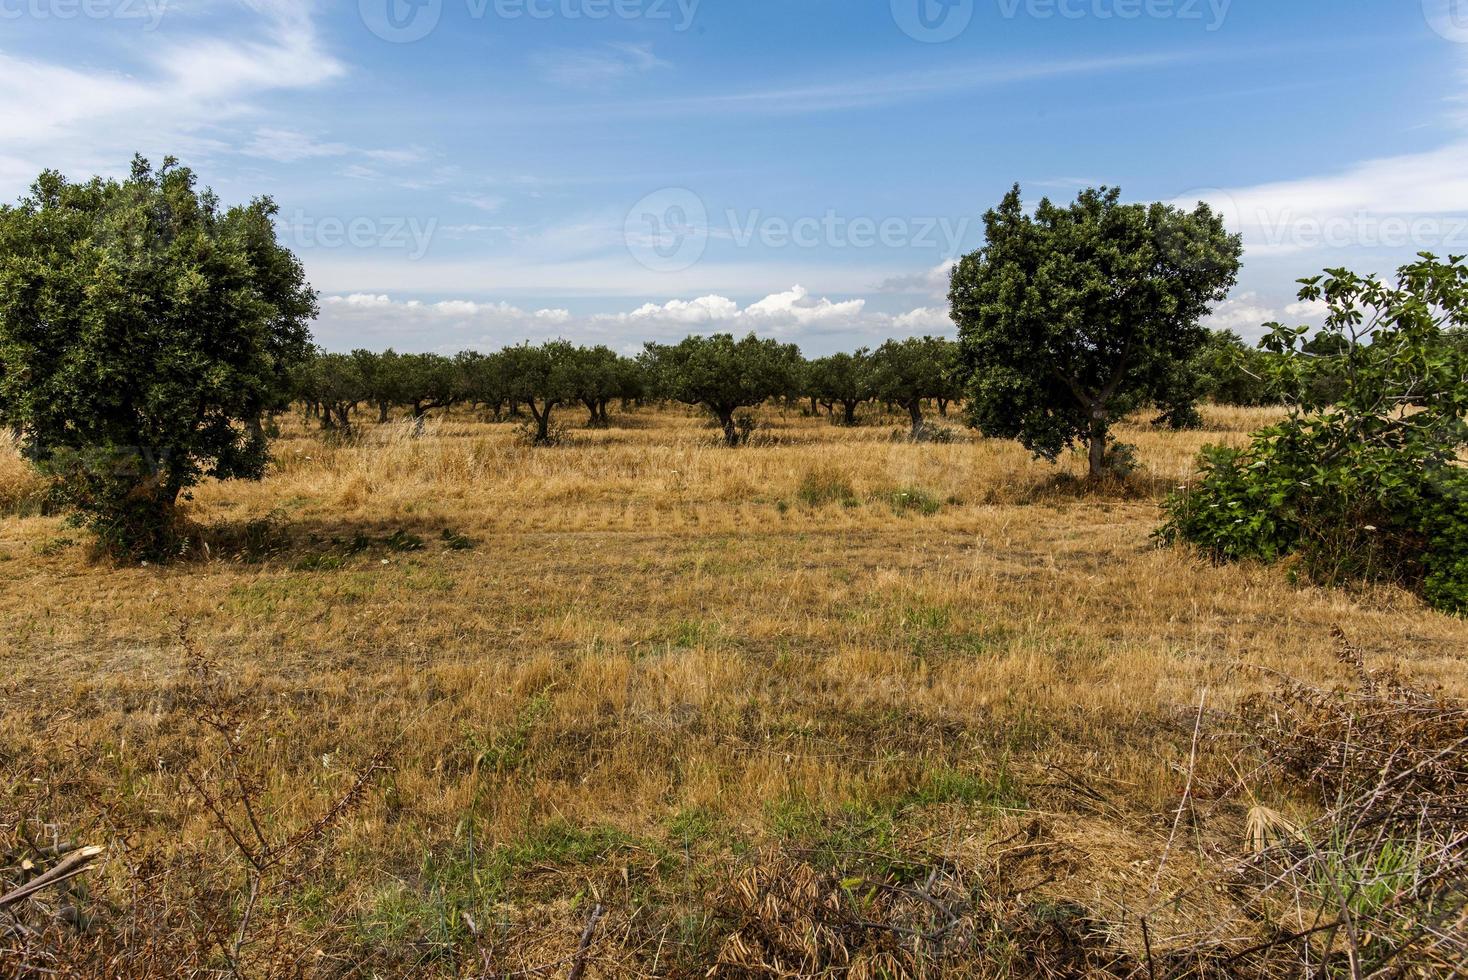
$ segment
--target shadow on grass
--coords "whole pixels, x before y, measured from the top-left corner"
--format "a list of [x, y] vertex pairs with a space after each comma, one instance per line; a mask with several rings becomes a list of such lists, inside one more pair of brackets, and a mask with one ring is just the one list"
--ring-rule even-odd
[[442, 522], [384, 521], [289, 521], [277, 513], [260, 519], [189, 526], [185, 532], [186, 544], [180, 562], [226, 560], [255, 564], [276, 563], [290, 565], [304, 571], [328, 571], [346, 566], [356, 560], [424, 552], [469, 551], [476, 549], [478, 542]]

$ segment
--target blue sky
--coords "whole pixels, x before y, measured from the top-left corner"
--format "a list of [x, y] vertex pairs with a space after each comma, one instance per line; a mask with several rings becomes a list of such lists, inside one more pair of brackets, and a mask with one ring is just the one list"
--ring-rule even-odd
[[323, 299], [317, 337], [326, 346], [450, 351], [554, 336], [633, 349], [643, 341], [717, 330], [782, 336], [817, 354], [913, 333], [951, 332], [944, 303], [947, 263], [982, 244], [981, 214], [1018, 180], [1029, 199], [1070, 197], [1084, 184], [1118, 184], [1128, 199], [1214, 202], [1249, 243], [1241, 283], [1213, 321], [1254, 337], [1267, 319], [1307, 321], [1319, 311], [1294, 303], [1294, 279], [1334, 265], [1386, 272], [1422, 249], [1468, 253], [1468, 0], [456, 0], [0, 0], [0, 197], [14, 200], [44, 166], [79, 177], [124, 173], [132, 152], [178, 155], [229, 202], [269, 193], [281, 206], [281, 238], [298, 252]]

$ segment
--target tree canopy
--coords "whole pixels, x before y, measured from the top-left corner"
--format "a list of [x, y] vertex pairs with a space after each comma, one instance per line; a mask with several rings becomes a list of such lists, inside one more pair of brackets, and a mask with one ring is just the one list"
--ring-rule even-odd
[[22, 453], [53, 480], [56, 495], [83, 514], [108, 548], [132, 555], [157, 556], [171, 551], [177, 497], [204, 477], [259, 478], [268, 459], [261, 417], [287, 403], [293, 369], [308, 356], [316, 299], [296, 258], [275, 240], [276, 205], [267, 197], [225, 210], [211, 191], [197, 189], [194, 173], [169, 157], [158, 170], [135, 157], [129, 178], [72, 183], [54, 171], [43, 172], [19, 204], [0, 208], [0, 400], [8, 420], [23, 431]]
[[936, 336], [887, 341], [872, 354], [869, 365], [869, 382], [874, 396], [901, 406], [909, 412], [912, 426], [911, 434], [914, 439], [921, 438], [924, 430], [923, 403], [928, 400], [948, 401], [959, 394], [961, 387], [958, 381], [958, 351], [953, 342]]
[[740, 438], [734, 415], [739, 409], [756, 406], [773, 397], [799, 393], [804, 364], [797, 346], [749, 335], [737, 342], [732, 335], [719, 334], [711, 336], [691, 336], [676, 345], [648, 344], [641, 359], [654, 390], [663, 397], [707, 408], [720, 424], [727, 446], [738, 446]]
[[1091, 476], [1101, 475], [1111, 423], [1146, 400], [1175, 409], [1180, 389], [1178, 367], [1192, 360], [1208, 339], [1200, 321], [1237, 281], [1242, 242], [1205, 203], [1188, 212], [1166, 204], [1123, 204], [1117, 188], [1087, 189], [1068, 207], [1041, 200], [1033, 216], [1025, 213], [1018, 185], [986, 216], [986, 245], [961, 260], [951, 276], [952, 317], [959, 325], [962, 357], [972, 380], [968, 392], [971, 421], [989, 436], [1016, 439], [1037, 455], [1052, 460], [1077, 441], [1088, 444]]

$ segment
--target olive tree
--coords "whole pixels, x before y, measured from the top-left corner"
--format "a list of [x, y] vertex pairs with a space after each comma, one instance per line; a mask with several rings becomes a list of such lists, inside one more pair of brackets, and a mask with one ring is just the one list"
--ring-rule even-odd
[[796, 394], [800, 385], [803, 361], [797, 346], [749, 335], [739, 341], [727, 333], [709, 336], [690, 336], [676, 345], [648, 344], [641, 358], [652, 388], [663, 397], [708, 409], [720, 425], [727, 445], [735, 448], [741, 441], [734, 415], [739, 409], [758, 406], [773, 397]]
[[929, 400], [948, 400], [956, 396], [960, 387], [957, 378], [957, 351], [954, 342], [936, 337], [917, 337], [901, 340], [888, 340], [871, 355], [869, 373], [871, 389], [877, 397], [907, 409], [910, 415], [912, 439], [921, 439], [924, 433], [923, 403]]
[[23, 454], [51, 479], [57, 497], [77, 511], [109, 551], [136, 557], [164, 557], [176, 548], [176, 510], [180, 496], [205, 477], [259, 479], [269, 456], [261, 418], [287, 405], [293, 370], [310, 353], [309, 323], [316, 314], [316, 298], [297, 259], [277, 242], [273, 222], [278, 207], [267, 197], [225, 210], [212, 192], [197, 189], [195, 175], [170, 157], [156, 170], [139, 156], [126, 179], [71, 182], [55, 171], [44, 172], [16, 205], [0, 207], [0, 400], [9, 421], [23, 429]]
[[808, 385], [811, 396], [829, 407], [838, 404], [843, 407], [842, 422], [849, 427], [857, 424], [857, 408], [873, 397], [870, 353], [865, 347], [853, 353], [839, 353], [811, 361], [808, 370]]
[[522, 403], [529, 406], [535, 425], [532, 441], [537, 445], [551, 445], [555, 440], [551, 428], [553, 411], [558, 406], [576, 398], [575, 373], [577, 350], [568, 342], [557, 340], [534, 346], [527, 343], [501, 351], [509, 399], [513, 403]]
[[1018, 185], [986, 217], [986, 245], [961, 260], [951, 276], [951, 316], [959, 326], [963, 360], [972, 378], [968, 392], [972, 422], [988, 435], [1016, 439], [1038, 456], [1054, 460], [1064, 448], [1080, 441], [1088, 445], [1090, 475], [1102, 475], [1110, 427], [1115, 420], [1146, 401], [1168, 402], [1179, 390], [1177, 366], [1191, 360], [1208, 339], [1200, 322], [1236, 282], [1243, 245], [1205, 203], [1189, 212], [1164, 204], [1123, 204], [1116, 188], [1087, 189], [1068, 207], [1042, 200], [1032, 217], [1023, 210]]
[[357, 355], [318, 352], [313, 358], [304, 374], [305, 379], [303, 392], [306, 398], [321, 408], [321, 428], [349, 433], [352, 427], [351, 415], [362, 402], [369, 400], [371, 389], [363, 368], [363, 360]]
[[473, 407], [483, 406], [490, 410], [496, 422], [500, 419], [503, 407], [509, 397], [509, 382], [506, 372], [506, 357], [498, 352], [486, 354], [478, 351], [464, 351], [454, 357], [458, 385], [457, 392], [459, 398]]
[[572, 356], [570, 370], [575, 399], [585, 407], [589, 414], [588, 424], [592, 427], [604, 427], [609, 424], [608, 405], [613, 398], [635, 397], [637, 388], [635, 376], [636, 365], [605, 346], [577, 348]]

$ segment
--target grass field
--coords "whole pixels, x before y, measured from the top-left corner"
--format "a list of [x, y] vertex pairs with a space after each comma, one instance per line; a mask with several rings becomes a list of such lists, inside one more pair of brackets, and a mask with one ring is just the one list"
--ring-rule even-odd
[[[349, 445], [329, 445], [297, 418], [287, 419], [266, 481], [201, 486], [188, 514], [201, 527], [196, 557], [169, 567], [113, 567], [90, 560], [84, 534], [36, 511], [35, 486], [10, 447], [0, 446], [0, 764], [7, 770], [6, 831], [109, 847], [86, 887], [123, 922], [111, 951], [163, 972], [190, 942], [247, 975], [516, 975], [703, 975], [713, 966], [799, 971], [769, 950], [845, 944], [852, 976], [902, 975], [906, 941], [892, 883], [955, 883], [1004, 903], [970, 958], [944, 975], [1028, 976], [1047, 942], [1060, 962], [1096, 946], [1138, 964], [1213, 936], [1245, 942], [1269, 930], [1219, 886], [1221, 866], [1244, 850], [1246, 813], [1258, 803], [1303, 823], [1315, 805], [1296, 788], [1252, 777], [1259, 760], [1232, 717], [1241, 700], [1291, 677], [1327, 687], [1342, 681], [1335, 626], [1375, 664], [1400, 664], [1423, 683], [1468, 696], [1468, 627], [1391, 588], [1325, 589], [1295, 581], [1290, 567], [1221, 567], [1151, 542], [1163, 493], [1186, 477], [1203, 442], [1236, 441], [1269, 418], [1259, 410], [1207, 409], [1207, 430], [1178, 434], [1132, 423], [1120, 435], [1138, 446], [1142, 468], [1128, 488], [1082, 493], [1083, 460], [1036, 463], [1019, 446], [959, 433], [950, 445], [894, 440], [900, 419], [849, 429], [770, 407], [751, 446], [728, 451], [696, 414], [645, 408], [548, 450], [523, 447], [514, 427], [468, 416], [366, 429]], [[837, 892], [897, 926], [826, 937], [807, 914]], [[277, 854], [251, 902], [248, 851]], [[171, 938], [142, 952], [149, 929]]]

